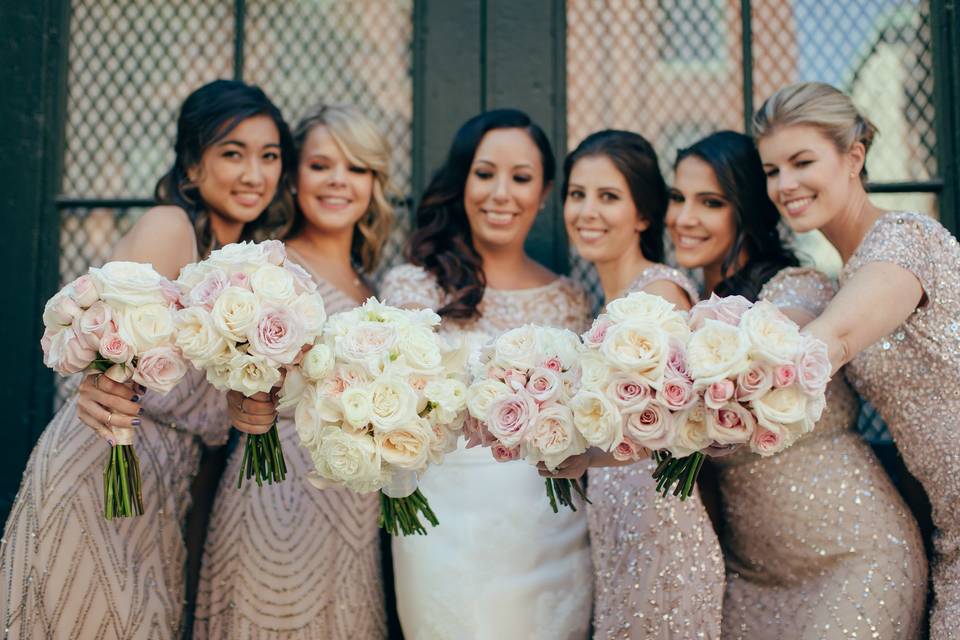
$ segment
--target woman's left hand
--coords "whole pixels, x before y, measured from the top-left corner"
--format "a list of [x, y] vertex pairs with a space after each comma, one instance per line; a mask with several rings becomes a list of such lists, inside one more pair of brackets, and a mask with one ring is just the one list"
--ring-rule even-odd
[[585, 452], [568, 458], [558, 465], [557, 469], [552, 472], [547, 468], [544, 462], [539, 462], [537, 466], [539, 475], [546, 478], [561, 479], [578, 479], [583, 476], [591, 465], [593, 456], [593, 449], [589, 449]]

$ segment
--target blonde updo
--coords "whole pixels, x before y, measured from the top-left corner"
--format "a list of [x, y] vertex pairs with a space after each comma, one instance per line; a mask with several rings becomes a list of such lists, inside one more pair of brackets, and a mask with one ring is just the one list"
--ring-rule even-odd
[[[773, 133], [778, 128], [795, 125], [808, 125], [819, 129], [835, 146], [840, 153], [847, 153], [857, 141], [864, 145], [866, 155], [877, 132], [876, 126], [860, 112], [847, 95], [829, 84], [816, 82], [804, 82], [783, 87], [767, 99], [753, 117], [753, 132], [758, 140]], [[866, 162], [859, 173], [861, 181], [865, 183], [867, 178]]]
[[[325, 127], [350, 162], [372, 170], [374, 178], [371, 202], [367, 211], [356, 224], [351, 250], [354, 261], [362, 271], [369, 274], [375, 269], [392, 228], [395, 217], [394, 208], [390, 202], [389, 197], [393, 190], [390, 180], [391, 147], [370, 118], [351, 105], [322, 105], [303, 118], [293, 133], [293, 140], [298, 162], [309, 134], [317, 127]], [[295, 219], [286, 236], [293, 236], [304, 225], [304, 217], [297, 204]]]

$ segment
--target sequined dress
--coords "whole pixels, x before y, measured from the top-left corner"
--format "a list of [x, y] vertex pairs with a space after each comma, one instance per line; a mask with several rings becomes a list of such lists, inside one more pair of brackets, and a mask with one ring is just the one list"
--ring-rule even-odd
[[[437, 466], [429, 468], [419, 484], [441, 523], [426, 536], [394, 537], [393, 546], [398, 611], [407, 640], [467, 638], [481, 640], [523, 639], [528, 640], [587, 639], [590, 622], [592, 575], [585, 510], [551, 512], [544, 491], [544, 481], [527, 461], [496, 463], [487, 449], [461, 447]], [[468, 339], [483, 339], [529, 322], [583, 331], [589, 312], [584, 293], [568, 279], [561, 277], [546, 286], [523, 290], [498, 290], [487, 288], [479, 308], [481, 316], [468, 322], [443, 321], [442, 332]], [[386, 302], [401, 306], [439, 308], [443, 297], [432, 276], [418, 267], [404, 264], [388, 273], [381, 287]]]
[[[911, 514], [870, 449], [854, 430], [858, 402], [840, 374], [829, 383], [826, 408], [814, 431], [781, 453], [764, 459], [745, 450], [715, 460], [726, 526], [722, 540], [727, 568], [727, 589], [723, 613], [723, 638], [733, 640], [867, 638], [902, 640], [917, 639], [925, 605], [926, 562], [919, 530]], [[765, 285], [759, 296], [783, 308], [796, 308], [817, 316], [836, 292], [829, 278], [811, 269], [789, 268], [780, 272]]]
[[[378, 493], [360, 494], [341, 488], [318, 489], [306, 482], [305, 474], [314, 468], [306, 449], [300, 446], [292, 416], [281, 416], [278, 426], [288, 471], [284, 483], [259, 487], [249, 480], [238, 491], [236, 484], [243, 453], [243, 441], [232, 453], [219, 488], [205, 545], [193, 637], [197, 638], [376, 640], [387, 635], [378, 528], [379, 502]], [[357, 302], [311, 271], [329, 315], [356, 307]], [[289, 255], [309, 269], [305, 262], [288, 248]]]
[[[594, 570], [594, 639], [719, 639], [724, 588], [724, 567], [718, 540], [697, 491], [686, 501], [657, 495], [651, 474], [655, 465], [650, 459], [627, 466], [589, 469], [588, 489], [592, 504], [588, 506], [591, 548]], [[696, 288], [683, 273], [662, 265], [654, 265], [644, 270], [626, 290], [641, 291], [655, 281], [669, 280], [684, 289], [693, 301], [697, 300]]]
[[179, 639], [182, 631], [186, 553], [183, 531], [185, 518], [191, 504], [190, 488], [199, 466], [201, 443], [223, 445], [229, 431], [224, 395], [206, 383], [203, 373], [190, 368], [186, 378], [166, 396], [147, 391], [141, 402], [145, 412], [134, 443], [141, 467], [144, 516], [106, 521], [103, 515], [103, 473], [109, 446], [77, 417], [77, 396], [68, 400], [45, 429], [32, 452], [0, 546], [2, 580], [0, 594], [5, 638]]
[[841, 286], [868, 262], [886, 262], [896, 264], [915, 275], [923, 287], [927, 300], [901, 326], [857, 355], [846, 368], [847, 376], [859, 393], [871, 402], [887, 423], [908, 469], [923, 485], [929, 495], [936, 532], [934, 536], [935, 556], [931, 564], [934, 592], [934, 604], [931, 616], [931, 639], [960, 638], [960, 256], [958, 241], [940, 223], [919, 213], [888, 212], [875, 223], [841, 272]]

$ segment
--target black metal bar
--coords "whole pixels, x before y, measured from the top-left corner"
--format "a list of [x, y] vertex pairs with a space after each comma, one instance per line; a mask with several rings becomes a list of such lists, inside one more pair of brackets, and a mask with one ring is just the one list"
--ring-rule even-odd
[[943, 179], [936, 179], [921, 181], [907, 181], [875, 183], [868, 183], [868, 191], [872, 193], [900, 193], [917, 192], [940, 193], [944, 190], [945, 184]]
[[233, 75], [235, 80], [243, 81], [245, 37], [245, 0], [235, 0], [234, 5], [234, 14], [235, 18], [234, 33], [234, 54]]
[[55, 200], [55, 204], [58, 209], [79, 208], [121, 208], [150, 207], [156, 205], [156, 201], [153, 197], [113, 198], [90, 198], [58, 196]]
[[753, 69], [752, 48], [752, 23], [751, 4], [750, 0], [741, 0], [741, 30], [743, 93], [744, 121], [744, 131], [747, 135], [751, 135], [753, 110], [753, 84], [752, 73]]
[[934, 82], [934, 95], [937, 169], [945, 186], [940, 194], [938, 206], [940, 221], [956, 235], [960, 232], [960, 197], [958, 181], [960, 177], [960, 125], [956, 111], [960, 103], [960, 83], [956, 75], [960, 70], [957, 58], [960, 54], [958, 12], [955, 0], [931, 0], [930, 7]]

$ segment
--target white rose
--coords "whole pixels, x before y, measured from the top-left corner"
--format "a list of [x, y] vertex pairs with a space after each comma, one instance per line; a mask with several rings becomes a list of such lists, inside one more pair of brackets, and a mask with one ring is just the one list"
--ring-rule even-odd
[[311, 456], [317, 471], [322, 477], [341, 483], [354, 491], [364, 493], [379, 489], [382, 475], [380, 454], [377, 445], [372, 437], [345, 431], [333, 426], [327, 426], [322, 429], [318, 438], [319, 444], [311, 449]]
[[570, 408], [573, 413], [575, 426], [589, 445], [598, 447], [606, 451], [613, 449], [623, 438], [623, 419], [618, 409], [603, 394], [590, 391], [579, 391], [570, 402]]
[[118, 333], [138, 354], [153, 348], [169, 344], [173, 340], [175, 328], [173, 314], [166, 304], [146, 304], [141, 306], [129, 307], [124, 310], [118, 323]]
[[571, 330], [548, 327], [541, 327], [539, 338], [541, 342], [541, 353], [557, 356], [562, 364], [564, 370], [574, 367], [579, 361], [581, 354], [584, 350], [580, 338]]
[[315, 382], [321, 380], [326, 377], [332, 372], [335, 362], [332, 350], [326, 344], [315, 344], [304, 356], [300, 366], [304, 376], [308, 379]]
[[231, 275], [238, 271], [250, 274], [259, 266], [266, 262], [261, 247], [253, 242], [239, 242], [230, 244], [212, 252], [204, 262], [211, 268], [215, 267], [222, 269]]
[[628, 372], [642, 379], [655, 388], [659, 388], [660, 383], [669, 353], [669, 338], [655, 323], [638, 321], [624, 321], [609, 328], [600, 350], [611, 366]]
[[434, 438], [433, 432], [429, 424], [422, 419], [418, 418], [410, 424], [385, 433], [376, 433], [375, 438], [383, 461], [397, 468], [416, 471], [421, 470], [426, 466], [431, 443]]
[[807, 418], [807, 397], [796, 383], [786, 387], [774, 388], [763, 396], [752, 401], [752, 407], [758, 422], [769, 430], [774, 431], [778, 430], [780, 426], [803, 421]]
[[467, 393], [466, 405], [470, 414], [478, 420], [485, 421], [488, 415], [490, 407], [498, 397], [509, 395], [512, 393], [508, 386], [502, 382], [498, 380], [488, 378], [475, 383], [468, 388]]
[[410, 368], [421, 372], [438, 372], [442, 365], [443, 358], [436, 335], [432, 329], [421, 325], [411, 325], [399, 331], [397, 346], [402, 357]]
[[[429, 401], [436, 404], [441, 411], [446, 414], [456, 414], [464, 410], [467, 400], [467, 386], [459, 380], [453, 379], [444, 379], [428, 382], [424, 389], [424, 394]], [[451, 422], [451, 418], [442, 421]]]
[[255, 356], [241, 352], [237, 352], [230, 361], [230, 371], [229, 384], [231, 389], [238, 391], [246, 396], [251, 396], [259, 392], [268, 392], [280, 381], [280, 372], [278, 368], [271, 365], [266, 358]]
[[347, 329], [346, 335], [334, 338], [334, 348], [337, 358], [352, 363], [361, 363], [370, 366], [388, 361], [398, 339], [396, 327], [390, 324], [378, 322], [363, 321]]
[[300, 294], [316, 292], [317, 286], [308, 272], [301, 266], [287, 259], [283, 264], [283, 268], [287, 270], [294, 279], [295, 287], [295, 291]]
[[643, 292], [634, 292], [612, 301], [606, 307], [607, 316], [614, 322], [632, 321], [657, 323], [674, 313], [674, 305], [660, 296], [650, 294]]
[[536, 328], [530, 324], [519, 328], [513, 329], [497, 337], [494, 343], [494, 363], [501, 368], [508, 369], [526, 370], [536, 365], [535, 361], [538, 349], [538, 345]]
[[702, 388], [726, 378], [733, 378], [750, 367], [747, 356], [750, 344], [744, 333], [738, 328], [717, 320], [707, 319], [702, 328], [694, 332], [687, 346], [687, 360], [690, 372], [694, 379], [697, 388]]
[[272, 264], [267, 264], [261, 266], [249, 276], [252, 290], [260, 299], [279, 305], [290, 305], [296, 297], [294, 278], [286, 269]]
[[555, 405], [543, 409], [539, 412], [535, 422], [528, 436], [529, 450], [532, 461], [542, 461], [552, 472], [562, 462], [573, 455], [577, 455], [586, 451], [586, 441], [576, 428], [574, 424], [574, 416], [570, 409], [561, 405]]
[[303, 293], [298, 296], [290, 306], [295, 315], [300, 318], [309, 339], [311, 341], [322, 335], [325, 322], [327, 317], [322, 297], [318, 294], [314, 293]]
[[773, 364], [792, 364], [801, 350], [801, 339], [798, 326], [782, 314], [776, 306], [766, 301], [760, 301], [742, 314], [740, 327], [749, 340], [751, 353]]
[[370, 423], [372, 410], [370, 394], [370, 390], [363, 386], [358, 385], [346, 388], [340, 396], [340, 400], [345, 421], [356, 429], [361, 429], [366, 427]]
[[206, 310], [200, 307], [189, 307], [175, 313], [174, 322], [177, 330], [175, 341], [185, 357], [196, 367], [204, 368], [215, 361], [222, 358], [229, 350], [226, 342], [214, 326], [212, 318]]
[[580, 383], [584, 388], [589, 390], [598, 391], [606, 388], [613, 374], [604, 357], [598, 353], [590, 351], [583, 354], [580, 361], [581, 369], [581, 374]]
[[319, 388], [314, 385], [306, 385], [302, 395], [296, 405], [294, 416], [296, 429], [301, 443], [310, 450], [319, 445], [320, 435], [324, 427], [338, 423], [341, 419], [341, 414], [336, 405], [335, 401], [323, 394]]
[[166, 304], [166, 299], [162, 287], [163, 277], [148, 264], [119, 261], [106, 263], [102, 268], [91, 268], [89, 272], [100, 294], [100, 298], [115, 308], [133, 307], [152, 304]]
[[673, 415], [674, 429], [674, 437], [669, 450], [672, 456], [679, 458], [684, 457], [707, 448], [713, 442], [706, 432], [706, 411], [701, 403], [691, 408]]
[[370, 386], [371, 422], [377, 432], [387, 432], [408, 425], [416, 419], [417, 397], [415, 393], [403, 379], [395, 376], [384, 376], [374, 381]]
[[277, 409], [279, 413], [286, 414], [291, 410], [295, 408], [305, 393], [307, 388], [307, 381], [299, 368], [295, 368], [288, 369], [283, 383], [280, 389], [277, 393]]
[[211, 314], [215, 327], [228, 339], [238, 343], [246, 342], [246, 333], [256, 325], [260, 310], [257, 298], [252, 292], [238, 287], [230, 286], [223, 290], [214, 305]]
[[181, 294], [182, 298], [183, 304], [187, 306], [200, 306], [210, 309], [222, 290], [230, 284], [229, 278], [223, 270], [219, 269], [208, 269], [203, 278], [186, 291]]

